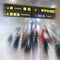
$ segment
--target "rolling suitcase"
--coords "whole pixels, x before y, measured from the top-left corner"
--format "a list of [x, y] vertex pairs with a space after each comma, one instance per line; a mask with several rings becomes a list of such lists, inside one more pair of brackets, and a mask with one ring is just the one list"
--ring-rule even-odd
[[28, 40], [26, 43], [25, 50], [26, 53], [29, 53], [31, 49], [30, 44], [28, 44]]
[[28, 53], [30, 52], [30, 47], [28, 46], [25, 47], [25, 52]]
[[21, 46], [21, 48], [24, 48], [25, 45], [25, 41], [23, 39]]

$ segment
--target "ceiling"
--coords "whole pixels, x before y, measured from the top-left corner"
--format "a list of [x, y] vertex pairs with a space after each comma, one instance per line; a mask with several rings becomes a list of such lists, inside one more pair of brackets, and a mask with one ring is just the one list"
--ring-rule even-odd
[[32, 5], [34, 6], [38, 6], [49, 7], [52, 5], [56, 5], [57, 7], [57, 0], [32, 0]]
[[23, 5], [29, 5], [34, 6], [47, 7], [51, 7], [51, 5], [53, 5], [57, 6], [57, 1], [59, 0], [0, 0], [0, 2], [6, 3], [10, 3]]

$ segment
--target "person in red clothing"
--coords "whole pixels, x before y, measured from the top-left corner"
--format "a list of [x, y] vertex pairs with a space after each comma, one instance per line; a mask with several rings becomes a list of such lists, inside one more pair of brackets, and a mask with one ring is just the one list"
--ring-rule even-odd
[[42, 34], [41, 32], [39, 39], [41, 39], [41, 41], [44, 45], [44, 34], [43, 36], [44, 30], [42, 30]]
[[45, 25], [43, 29], [42, 30], [42, 34], [41, 32], [40, 38], [43, 44], [45, 53], [47, 54], [48, 52], [48, 42], [50, 42], [50, 38], [51, 39], [48, 31]]

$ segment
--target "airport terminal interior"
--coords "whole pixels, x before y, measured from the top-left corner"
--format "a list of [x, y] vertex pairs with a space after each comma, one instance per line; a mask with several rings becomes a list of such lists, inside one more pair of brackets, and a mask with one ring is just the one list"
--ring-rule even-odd
[[0, 0], [0, 60], [60, 60], [60, 0]]

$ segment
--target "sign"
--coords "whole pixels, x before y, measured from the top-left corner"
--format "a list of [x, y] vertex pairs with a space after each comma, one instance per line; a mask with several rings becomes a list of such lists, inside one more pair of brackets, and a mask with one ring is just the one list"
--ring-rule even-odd
[[47, 19], [54, 19], [56, 14], [56, 10], [52, 8], [39, 7], [31, 6], [20, 5], [10, 4], [4, 4], [3, 8], [4, 10], [4, 14], [5, 16], [16, 17], [26, 17], [37, 18], [41, 18], [44, 19], [42, 18]]

